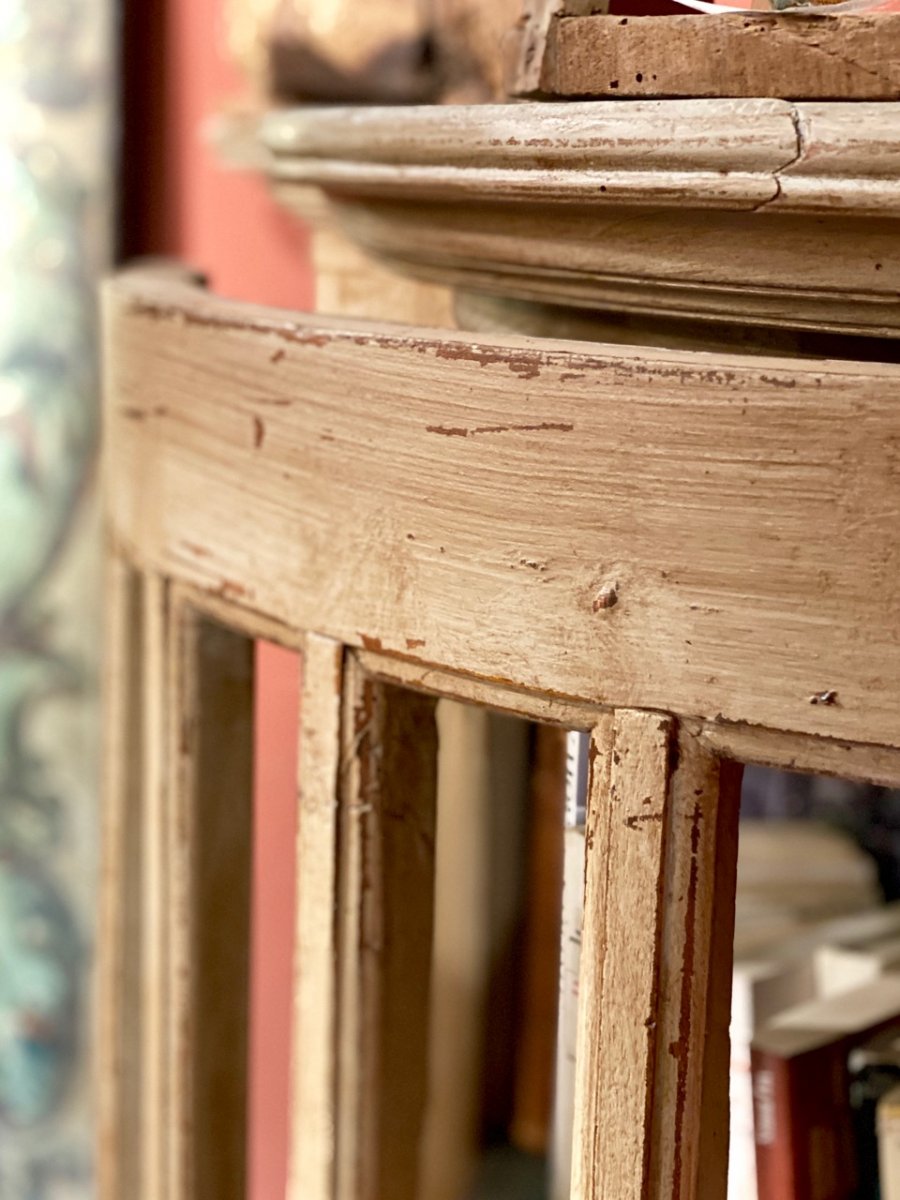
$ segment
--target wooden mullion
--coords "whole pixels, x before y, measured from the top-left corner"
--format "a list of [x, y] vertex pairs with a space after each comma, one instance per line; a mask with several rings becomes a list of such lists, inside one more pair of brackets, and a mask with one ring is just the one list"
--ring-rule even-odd
[[169, 1100], [169, 958], [168, 925], [169, 899], [168, 828], [168, 758], [167, 715], [169, 663], [169, 586], [163, 578], [148, 573], [143, 580], [142, 628], [144, 669], [142, 679], [142, 735], [144, 747], [141, 805], [142, 878], [141, 883], [141, 957], [143, 1030], [143, 1059], [140, 1084], [141, 1163], [140, 1200], [170, 1200], [168, 1165], [171, 1114]]
[[340, 926], [340, 1023], [338, 1047], [338, 1150], [336, 1188], [337, 1200], [416, 1200], [426, 1097], [434, 896], [437, 737], [434, 700], [369, 677], [353, 658], [345, 675], [344, 744]]
[[728, 1093], [732, 970], [741, 766], [716, 758], [694, 734], [681, 727], [677, 741], [677, 765], [670, 779], [666, 874], [662, 923], [651, 1171], [647, 1196], [652, 1200], [702, 1200], [725, 1195], [727, 1183], [729, 1117]]
[[299, 810], [297, 857], [296, 935], [294, 1006], [290, 1200], [332, 1200], [335, 1179], [336, 1149], [335, 1109], [336, 1093], [338, 844], [341, 743], [342, 645], [329, 639], [312, 635], [305, 640], [303, 652], [298, 792]]
[[572, 1200], [694, 1200], [724, 1195], [727, 1163], [728, 1028], [740, 769], [720, 762], [688, 730], [678, 734], [674, 719], [654, 713], [620, 710], [600, 721], [592, 737], [593, 760], [586, 842], [586, 883], [576, 1071], [576, 1115]]
[[101, 1200], [117, 1200], [124, 1195], [138, 1197], [141, 1174], [140, 1116], [141, 1028], [141, 861], [142, 695], [141, 580], [125, 558], [110, 553], [106, 585], [106, 643], [104, 705], [105, 716], [102, 871], [98, 945], [98, 1189]]
[[652, 1112], [661, 902], [662, 898], [669, 749], [672, 721], [657, 714], [621, 711], [603, 719], [592, 734], [592, 765], [586, 836], [586, 879], [576, 1058], [575, 1135], [572, 1188], [573, 1200], [643, 1200], [649, 1164], [649, 1121]]
[[168, 1165], [170, 1122], [168, 1087], [169, 1047], [169, 950], [167, 921], [169, 906], [168, 835], [168, 742], [167, 733], [169, 602], [169, 586], [159, 575], [144, 575], [142, 616], [144, 653], [142, 728], [144, 759], [140, 805], [143, 868], [140, 943], [140, 969], [142, 973], [143, 1067], [140, 1077], [140, 1200], [169, 1200]]

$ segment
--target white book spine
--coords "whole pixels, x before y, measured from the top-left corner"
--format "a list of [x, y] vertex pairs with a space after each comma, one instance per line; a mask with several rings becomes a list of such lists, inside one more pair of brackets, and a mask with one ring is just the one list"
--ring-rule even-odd
[[560, 996], [557, 1045], [555, 1102], [551, 1177], [552, 1181], [552, 1200], [569, 1200], [574, 1120], [574, 1072], [577, 1026], [578, 981], [581, 952], [581, 934], [583, 922], [585, 845], [584, 834], [587, 807], [590, 735], [576, 732], [567, 736], [565, 825], [560, 970]]

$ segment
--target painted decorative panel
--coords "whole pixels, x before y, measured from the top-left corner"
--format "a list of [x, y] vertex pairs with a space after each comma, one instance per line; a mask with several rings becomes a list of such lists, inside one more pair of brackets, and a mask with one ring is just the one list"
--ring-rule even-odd
[[110, 196], [113, 103], [112, 0], [4, 0], [0, 7], [0, 1200], [72, 1200], [91, 1195], [92, 1130], [89, 1078], [90, 964], [96, 872], [99, 547], [94, 481], [99, 415], [93, 291], [98, 273], [107, 265], [112, 239]]

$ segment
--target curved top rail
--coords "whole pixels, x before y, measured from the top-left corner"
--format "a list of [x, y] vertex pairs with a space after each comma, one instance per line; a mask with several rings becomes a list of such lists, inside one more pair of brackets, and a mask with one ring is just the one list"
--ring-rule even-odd
[[896, 582], [900, 564], [900, 367], [627, 348], [506, 336], [491, 339], [273, 311], [222, 301], [189, 287], [131, 274], [109, 284], [105, 294], [108, 508], [117, 542], [138, 564], [271, 620], [419, 663], [587, 703], [632, 706], [888, 745], [900, 745], [900, 647]]

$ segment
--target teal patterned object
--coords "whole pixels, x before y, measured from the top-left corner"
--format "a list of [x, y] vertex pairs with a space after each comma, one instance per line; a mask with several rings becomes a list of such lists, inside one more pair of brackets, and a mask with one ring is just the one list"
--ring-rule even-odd
[[34, 142], [26, 147], [0, 144], [0, 215], [5, 197], [9, 220], [0, 222], [0, 594], [0, 853], [0, 1043], [0, 1123], [23, 1129], [47, 1120], [64, 1091], [74, 1054], [76, 969], [74, 926], [56, 889], [32, 856], [53, 846], [61, 806], [44, 781], [43, 764], [24, 736], [28, 715], [50, 694], [77, 681], [77, 668], [52, 652], [36, 595], [66, 538], [94, 455], [97, 427], [92, 345], [91, 300], [82, 262], [83, 195], [61, 152], [48, 143]]
[[61, 650], [60, 629], [84, 623], [86, 597], [59, 595], [60, 572], [71, 559], [71, 538], [93, 476], [99, 423], [95, 353], [94, 288], [98, 266], [106, 262], [111, 236], [109, 201], [113, 0], [0, 0], [0, 1200], [73, 1200], [91, 1197], [91, 1142], [83, 1059], [88, 946], [72, 884], [85, 896], [89, 866], [72, 861], [73, 830], [83, 839], [90, 822], [72, 806], [93, 804], [91, 767], [72, 758], [78, 741], [57, 741], [60, 697], [65, 697], [67, 720], [90, 711], [91, 666], [79, 651]]
[[60, 1099], [63, 1074], [59, 1069], [59, 1060], [71, 1057], [74, 1049], [75, 1009], [75, 968], [78, 960], [77, 935], [63, 899], [39, 870], [18, 865], [0, 856], [0, 1115], [9, 1126], [28, 1127], [48, 1115]]
[[40, 756], [30, 749], [26, 729], [30, 714], [51, 698], [76, 689], [83, 683], [77, 665], [51, 653], [48, 648], [24, 643], [0, 650], [0, 853], [37, 857], [58, 845], [61, 835], [61, 807], [59, 799], [45, 780], [45, 764]]
[[0, 233], [0, 491], [3, 521], [0, 536], [0, 628], [31, 593], [63, 541], [84, 479], [96, 436], [96, 412], [89, 369], [91, 334], [78, 244], [82, 199], [59, 154], [49, 146], [33, 146], [23, 156], [0, 144], [0, 192], [18, 196], [13, 219]]
[[38, 106], [53, 109], [78, 109], [97, 97], [97, 82], [75, 52], [93, 9], [105, 6], [107, 0], [2, 0], [0, 7], [0, 56], [6, 55], [6, 63], [0, 58], [0, 70], [15, 78], [24, 98]]

